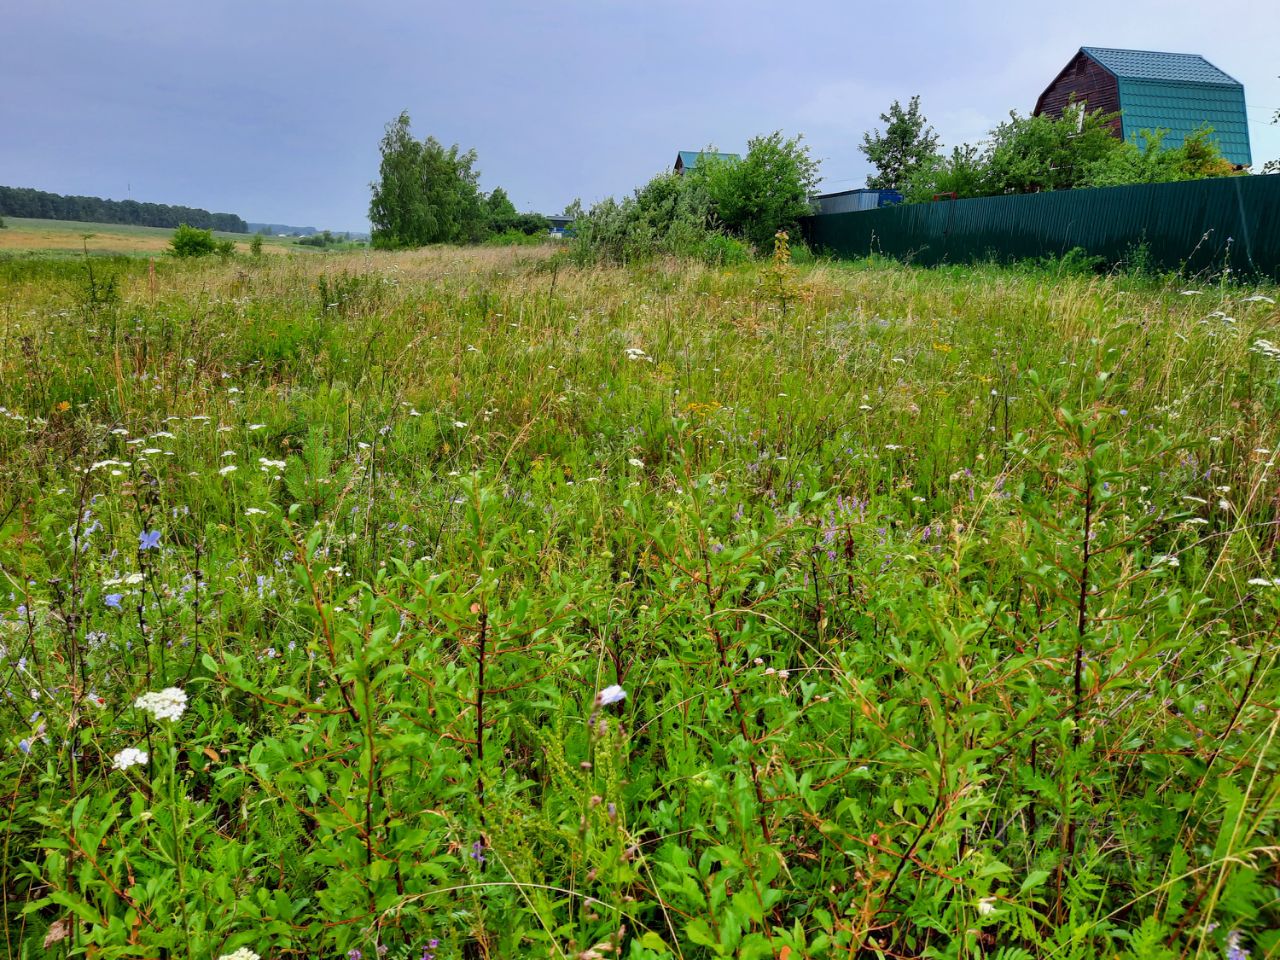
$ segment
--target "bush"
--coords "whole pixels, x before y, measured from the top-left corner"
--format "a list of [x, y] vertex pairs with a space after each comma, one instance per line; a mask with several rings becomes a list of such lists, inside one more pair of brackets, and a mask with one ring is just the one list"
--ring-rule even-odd
[[738, 162], [704, 161], [693, 173], [693, 180], [703, 179], [712, 210], [720, 222], [732, 233], [745, 239], [761, 251], [771, 248], [774, 237], [779, 230], [793, 231], [800, 218], [812, 213], [808, 197], [815, 190], [818, 177], [818, 162], [812, 159], [801, 137], [785, 139], [779, 130], [766, 136], [751, 139], [746, 157]]
[[261, 234], [255, 234], [250, 242], [250, 252], [252, 256], [257, 257], [262, 256], [263, 246], [263, 242]]
[[484, 244], [490, 246], [536, 246], [548, 241], [549, 235], [545, 233], [526, 233], [514, 228], [500, 233], [493, 234], [485, 238]]
[[182, 258], [186, 258], [204, 256], [215, 252], [216, 243], [211, 230], [195, 228], [182, 223], [175, 231], [170, 241], [172, 255]]
[[740, 240], [718, 233], [713, 232], [708, 234], [702, 241], [698, 253], [701, 260], [712, 265], [733, 265], [749, 262], [751, 258], [751, 249]]
[[711, 262], [735, 262], [748, 255], [747, 243], [759, 250], [771, 250], [776, 232], [794, 229], [800, 217], [810, 214], [808, 196], [816, 184], [817, 164], [798, 138], [786, 139], [777, 132], [750, 140], [747, 156], [739, 161], [720, 161], [705, 155], [699, 164], [681, 175], [664, 171], [621, 202], [608, 198], [575, 221], [574, 259], [580, 262], [623, 262], [655, 255], [691, 256]]

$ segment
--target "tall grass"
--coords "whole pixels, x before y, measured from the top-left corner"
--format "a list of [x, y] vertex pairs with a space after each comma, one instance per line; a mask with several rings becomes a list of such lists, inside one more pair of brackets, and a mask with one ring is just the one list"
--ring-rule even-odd
[[[1274, 289], [1205, 288], [980, 267], [925, 271], [884, 263], [707, 267], [678, 262], [581, 270], [541, 250], [440, 250], [161, 267], [153, 285], [142, 266], [6, 263], [0, 276], [0, 630], [5, 670], [3, 906], [5, 955], [342, 957], [1131, 957], [1273, 956], [1280, 951], [1276, 819], [1280, 371]], [[159, 719], [135, 701], [170, 687], [188, 698], [178, 719]]]

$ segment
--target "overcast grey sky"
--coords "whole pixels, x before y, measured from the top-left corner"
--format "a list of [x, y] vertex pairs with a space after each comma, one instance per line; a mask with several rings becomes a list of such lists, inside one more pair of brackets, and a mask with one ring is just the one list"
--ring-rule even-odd
[[748, 136], [777, 129], [807, 135], [830, 189], [862, 185], [868, 170], [856, 144], [891, 100], [921, 94], [923, 109], [947, 145], [977, 139], [1012, 108], [1025, 112], [1081, 44], [1200, 53], [1245, 84], [1255, 168], [1280, 154], [1280, 128], [1268, 123], [1280, 103], [1280, 2], [1267, 0], [1207, 3], [1202, 0], [1075, 0], [1071, 3], [919, 0], [913, 3], [620, 0], [468, 0], [462, 3], [251, 0], [97, 0], [90, 2], [0, 0], [0, 183], [56, 191], [200, 206], [254, 220], [363, 230], [382, 127], [402, 109], [410, 111], [416, 135], [477, 148], [483, 188], [503, 185], [519, 208], [558, 213], [568, 201], [622, 194], [673, 162], [677, 149], [742, 149]]

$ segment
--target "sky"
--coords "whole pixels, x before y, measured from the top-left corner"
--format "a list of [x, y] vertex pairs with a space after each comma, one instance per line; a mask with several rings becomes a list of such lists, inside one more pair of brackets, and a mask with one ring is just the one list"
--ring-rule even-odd
[[558, 214], [571, 200], [621, 196], [672, 164], [679, 149], [744, 150], [749, 137], [777, 130], [806, 136], [829, 190], [863, 186], [869, 168], [856, 147], [891, 101], [919, 94], [924, 112], [947, 146], [979, 139], [1012, 109], [1029, 113], [1038, 95], [1082, 44], [1199, 53], [1245, 84], [1255, 168], [1280, 155], [1280, 127], [1269, 122], [1280, 105], [1280, 2], [1237, 0], [1229, 5], [1192, 0], [1075, 0], [1071, 3], [921, 0], [909, 3], [652, 0], [469, 0], [465, 3], [328, 0], [95, 0], [88, 2], [0, 0], [0, 184], [67, 193], [197, 206], [255, 221], [344, 230], [366, 230], [370, 182], [378, 176], [378, 142], [387, 122], [407, 109], [416, 135], [476, 149], [482, 189], [503, 186], [519, 209]]

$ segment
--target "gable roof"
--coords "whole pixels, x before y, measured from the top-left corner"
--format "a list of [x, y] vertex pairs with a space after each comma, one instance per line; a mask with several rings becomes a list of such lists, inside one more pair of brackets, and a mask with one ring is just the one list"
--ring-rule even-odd
[[677, 157], [678, 165], [686, 169], [694, 168], [703, 157], [709, 157], [719, 161], [728, 162], [737, 161], [741, 159], [740, 155], [732, 153], [701, 151], [679, 151]]
[[1081, 51], [1104, 67], [1119, 79], [1181, 82], [1240, 87], [1240, 83], [1198, 54], [1171, 53], [1096, 47], [1082, 47]]

